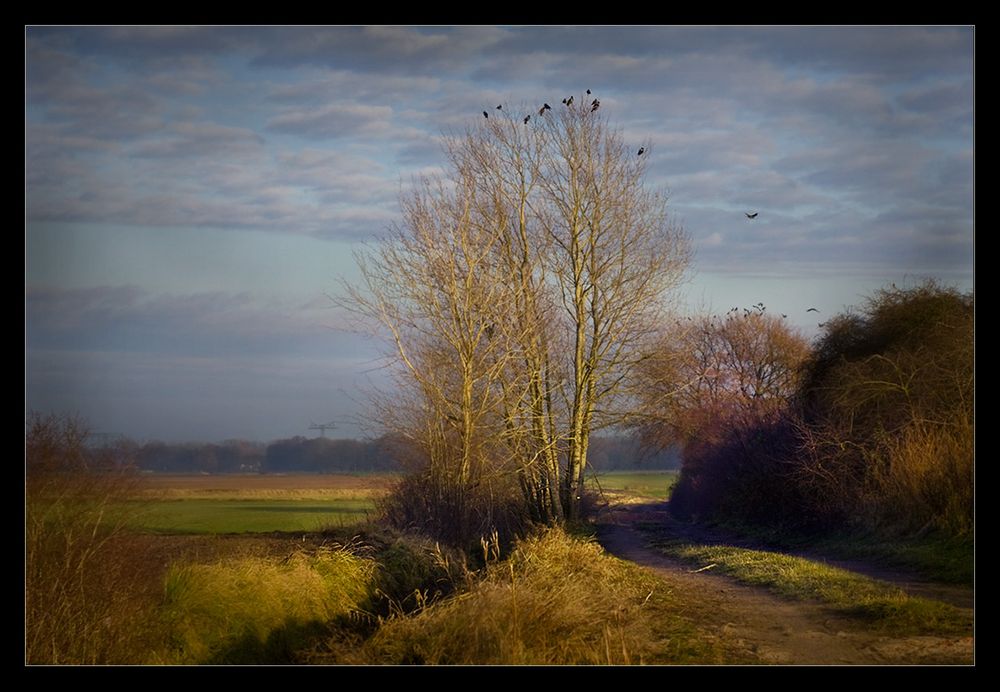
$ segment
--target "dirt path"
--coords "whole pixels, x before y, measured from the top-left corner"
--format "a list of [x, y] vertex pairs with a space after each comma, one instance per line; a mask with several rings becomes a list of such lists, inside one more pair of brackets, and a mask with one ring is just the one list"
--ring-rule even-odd
[[965, 664], [972, 663], [973, 638], [925, 636], [891, 637], [864, 629], [858, 622], [835, 615], [821, 605], [784, 599], [761, 588], [747, 586], [711, 572], [692, 572], [689, 565], [661, 555], [648, 548], [644, 537], [630, 526], [637, 520], [655, 520], [660, 512], [665, 514], [665, 505], [620, 505], [607, 514], [599, 524], [599, 540], [608, 552], [654, 571], [683, 602], [696, 604], [697, 622], [737, 656], [774, 664]]

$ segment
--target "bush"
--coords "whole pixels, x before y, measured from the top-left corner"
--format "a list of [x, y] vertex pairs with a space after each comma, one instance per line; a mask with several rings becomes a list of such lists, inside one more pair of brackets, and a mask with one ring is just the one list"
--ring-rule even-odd
[[510, 545], [516, 537], [523, 534], [530, 524], [530, 518], [526, 516], [526, 508], [512, 475], [500, 475], [469, 484], [460, 483], [429, 467], [410, 469], [378, 505], [380, 510], [390, 525], [401, 531], [417, 530], [434, 539], [472, 555], [478, 550], [479, 540], [496, 532], [504, 546]]
[[672, 502], [678, 513], [802, 528], [851, 528], [909, 535], [935, 531], [955, 537], [969, 534], [973, 527], [974, 383], [973, 298], [929, 282], [911, 289], [884, 289], [869, 300], [862, 313], [832, 317], [805, 368], [798, 394], [780, 415], [716, 421], [712, 434], [703, 435], [686, 446], [683, 471]]
[[973, 298], [928, 282], [911, 289], [884, 289], [870, 299], [862, 315], [842, 317], [832, 323], [817, 346], [802, 395], [805, 429], [800, 479], [815, 493], [832, 497], [845, 521], [897, 532], [940, 530], [956, 536], [972, 530], [974, 410]]

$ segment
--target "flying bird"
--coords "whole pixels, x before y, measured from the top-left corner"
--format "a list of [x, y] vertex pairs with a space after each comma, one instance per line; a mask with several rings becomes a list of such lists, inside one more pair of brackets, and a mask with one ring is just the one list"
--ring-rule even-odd
[[598, 99], [594, 99], [591, 105], [592, 105], [591, 112], [595, 112], [600, 106], [600, 103]]
[[808, 311], [805, 312], [819, 312], [818, 308], [812, 307], [806, 310]]
[[637, 153], [637, 156], [642, 156], [645, 151], [644, 147], [640, 147], [640, 148]]
[[528, 123], [531, 117], [530, 114], [524, 118], [523, 123], [526, 124]]
[[488, 112], [484, 110], [483, 113], [484, 116], [487, 120], [489, 117]]
[[747, 213], [745, 211], [745, 215], [746, 215], [748, 219], [754, 219], [758, 216], [758, 212], [754, 212], [753, 214]]

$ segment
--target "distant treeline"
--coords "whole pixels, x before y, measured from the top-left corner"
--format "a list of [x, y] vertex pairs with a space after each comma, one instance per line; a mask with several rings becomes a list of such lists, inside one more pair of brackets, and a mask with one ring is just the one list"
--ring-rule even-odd
[[682, 462], [679, 449], [675, 447], [657, 451], [652, 451], [644, 447], [636, 436], [593, 436], [590, 440], [588, 455], [588, 464], [596, 471], [656, 469], [679, 469]]
[[[141, 470], [168, 473], [333, 473], [371, 471], [394, 471], [398, 469], [398, 460], [405, 446], [400, 440], [387, 436], [369, 440], [295, 437], [262, 443], [231, 439], [221, 443], [167, 443], [156, 441], [133, 447], [135, 461]], [[590, 452], [594, 467], [599, 470], [679, 468], [679, 457], [672, 451], [645, 454], [634, 437], [593, 437]]]

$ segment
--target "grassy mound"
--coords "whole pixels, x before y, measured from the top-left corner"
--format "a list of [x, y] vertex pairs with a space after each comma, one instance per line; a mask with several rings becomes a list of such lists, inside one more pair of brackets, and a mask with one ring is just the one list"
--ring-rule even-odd
[[311, 554], [295, 552], [282, 559], [254, 556], [228, 559], [212, 564], [191, 564], [172, 567], [167, 577], [164, 616], [173, 635], [173, 645], [166, 662], [199, 663], [265, 663], [288, 662], [313, 639], [323, 634], [330, 623], [358, 611], [368, 598], [376, 571], [375, 563], [344, 550], [322, 549]]
[[450, 598], [433, 603], [415, 615], [394, 617], [386, 621], [366, 644], [355, 662], [397, 664], [615, 664], [701, 662], [716, 660], [718, 654], [696, 636], [692, 625], [681, 617], [662, 583], [641, 569], [605, 554], [597, 544], [569, 537], [563, 531], [553, 530], [519, 543], [507, 561], [493, 561], [474, 578], [468, 589]]

